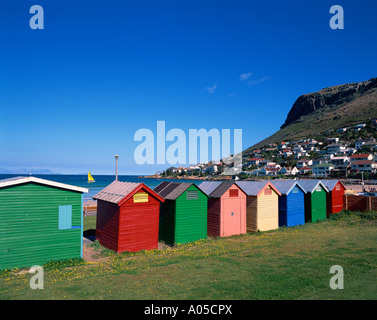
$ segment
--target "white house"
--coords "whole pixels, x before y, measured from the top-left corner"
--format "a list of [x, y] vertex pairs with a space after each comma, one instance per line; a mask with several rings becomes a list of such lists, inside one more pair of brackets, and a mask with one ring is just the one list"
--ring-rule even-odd
[[339, 142], [339, 138], [337, 137], [333, 137], [335, 138], [329, 138], [328, 137], [327, 142], [332, 143], [338, 143]]
[[218, 172], [218, 166], [216, 165], [210, 165], [206, 167], [204, 171], [205, 173], [210, 174], [214, 174]]
[[304, 167], [307, 167], [312, 165], [313, 164], [313, 160], [309, 159], [305, 159], [297, 161], [297, 168], [300, 169]]
[[323, 163], [315, 166], [313, 166], [313, 169], [312, 174], [315, 176], [328, 176], [332, 173], [330, 172], [335, 169], [335, 165], [328, 163]]
[[288, 175], [297, 175], [299, 171], [296, 167], [285, 167], [281, 168], [279, 173], [281, 174]]
[[345, 152], [346, 148], [346, 147], [339, 143], [332, 143], [326, 147], [327, 153], [332, 154], [337, 154]]
[[308, 167], [303, 167], [299, 169], [299, 174], [303, 175], [302, 174], [310, 173], [312, 172], [312, 168]]
[[279, 174], [280, 169], [280, 165], [279, 167], [275, 166], [266, 166], [260, 170], [261, 175], [268, 175], [277, 176], [275, 175]]
[[355, 131], [359, 131], [367, 125], [365, 124], [359, 124], [355, 126], [354, 126], [353, 130]]
[[322, 158], [318, 158], [313, 160], [312, 164], [313, 166], [327, 162], [328, 162], [328, 159], [323, 157]]
[[364, 144], [369, 142], [376, 143], [376, 140], [374, 138], [370, 138], [368, 139], [359, 139], [355, 141], [355, 148], [357, 149], [361, 149]]
[[259, 164], [260, 166], [264, 166], [275, 165], [275, 162], [272, 161], [267, 159], [264, 159], [260, 161]]
[[358, 172], [371, 173], [376, 173], [377, 171], [377, 162], [375, 162], [368, 160], [359, 160], [361, 161], [356, 161], [351, 164], [351, 169]]
[[247, 163], [248, 166], [252, 166], [259, 165], [260, 161], [265, 160], [262, 158], [252, 158], [248, 160]]
[[335, 157], [331, 158], [330, 162], [332, 163], [330, 164], [336, 165], [340, 165], [349, 164], [350, 162], [350, 157], [344, 156], [338, 156], [340, 157]]
[[361, 161], [366, 160], [371, 161], [373, 159], [373, 155], [371, 154], [353, 154], [350, 158], [351, 163], [353, 163], [357, 161]]

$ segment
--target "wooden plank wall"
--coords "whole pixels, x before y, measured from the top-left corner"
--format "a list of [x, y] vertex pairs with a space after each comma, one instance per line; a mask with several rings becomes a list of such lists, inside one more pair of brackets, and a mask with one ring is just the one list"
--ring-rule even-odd
[[367, 196], [345, 195], [344, 196], [344, 208], [345, 210], [356, 211], [364, 212], [368, 210], [372, 210], [377, 211], [377, 197]]

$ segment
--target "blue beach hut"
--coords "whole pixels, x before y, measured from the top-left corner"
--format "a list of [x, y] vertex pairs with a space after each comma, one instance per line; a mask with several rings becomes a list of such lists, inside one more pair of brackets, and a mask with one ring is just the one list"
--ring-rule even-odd
[[305, 224], [305, 196], [306, 192], [300, 184], [295, 180], [275, 180], [271, 182], [274, 186], [281, 194], [279, 198], [279, 227], [283, 226], [292, 227], [297, 225], [301, 225]]

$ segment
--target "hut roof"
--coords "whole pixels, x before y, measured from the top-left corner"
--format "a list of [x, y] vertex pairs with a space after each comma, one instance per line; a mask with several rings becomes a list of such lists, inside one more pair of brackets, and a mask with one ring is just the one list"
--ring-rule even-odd
[[329, 191], [332, 191], [339, 182], [345, 190], [346, 188], [342, 182], [338, 180], [321, 180], [322, 183], [326, 186]]
[[279, 190], [282, 195], [288, 195], [296, 185], [305, 193], [306, 193], [306, 190], [295, 180], [274, 180], [270, 182]]
[[165, 201], [151, 189], [142, 183], [123, 182], [119, 181], [114, 181], [109, 185], [92, 197], [96, 200], [101, 200], [113, 203], [120, 205], [124, 202], [129, 199], [130, 196], [135, 193], [139, 190], [143, 188], [145, 189], [157, 197], [161, 201]]
[[88, 193], [89, 190], [86, 188], [79, 187], [61, 183], [44, 179], [39, 178], [31, 176], [19, 176], [17, 177], [16, 177], [0, 180], [0, 188], [1, 188], [18, 185], [28, 183], [35, 183], [49, 186], [78, 192], [83, 193]]
[[309, 180], [304, 179], [306, 180], [301, 180], [299, 181], [300, 185], [304, 188], [305, 191], [311, 193], [315, 190], [318, 185], [321, 185], [325, 190], [327, 192], [329, 191], [327, 187], [319, 180]]
[[212, 198], [220, 198], [234, 183], [235, 182], [227, 181], [203, 181], [199, 186], [200, 189], [205, 193]]
[[193, 183], [177, 182], [169, 182], [165, 181], [155, 187], [154, 191], [158, 193], [159, 195], [165, 199], [170, 200], [175, 200], [186, 191], [189, 187], [193, 185], [195, 186], [200, 190], [202, 190]]
[[235, 183], [249, 196], [259, 196], [262, 191], [269, 186], [280, 196], [281, 194], [277, 188], [268, 181], [239, 181]]

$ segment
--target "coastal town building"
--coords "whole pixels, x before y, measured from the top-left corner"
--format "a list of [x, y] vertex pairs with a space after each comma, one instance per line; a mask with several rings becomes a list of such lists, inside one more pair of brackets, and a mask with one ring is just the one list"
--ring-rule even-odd
[[337, 156], [339, 157], [334, 157], [330, 159], [331, 164], [338, 165], [342, 165], [351, 163], [350, 162], [350, 157], [344, 156]]
[[324, 177], [331, 175], [331, 172], [335, 169], [335, 165], [334, 165], [330, 163], [323, 163], [315, 166], [313, 166], [312, 172], [313, 176]]
[[279, 173], [285, 175], [291, 175], [295, 176], [296, 175], [300, 172], [299, 171], [296, 167], [285, 167], [281, 168]]
[[369, 173], [376, 173], [377, 169], [377, 162], [372, 161], [368, 160], [358, 160], [360, 161], [356, 161], [351, 164], [351, 170], [358, 172]]
[[357, 161], [367, 160], [370, 161], [373, 159], [373, 155], [371, 154], [355, 154], [350, 157], [351, 164], [352, 163], [353, 163]]
[[360, 149], [366, 144], [370, 144], [368, 145], [372, 144], [376, 145], [376, 139], [372, 138], [367, 138], [369, 139], [359, 139], [355, 141], [355, 147], [356, 149]]
[[300, 169], [304, 167], [308, 167], [312, 165], [313, 161], [314, 160], [308, 159], [305, 159], [297, 161], [297, 168]]
[[326, 150], [328, 154], [338, 154], [344, 152], [345, 152], [346, 148], [345, 146], [339, 143], [332, 143], [326, 147]]
[[299, 174], [302, 175], [308, 174], [312, 172], [312, 168], [308, 167], [305, 166], [305, 167], [300, 168], [299, 170]]

